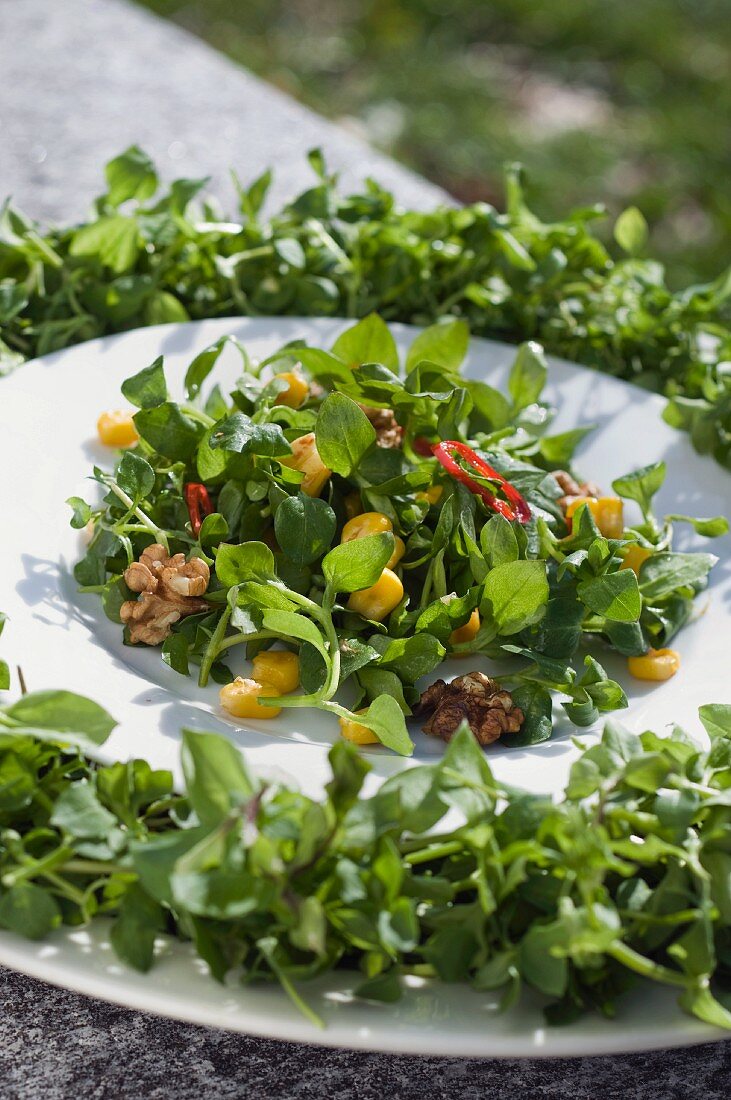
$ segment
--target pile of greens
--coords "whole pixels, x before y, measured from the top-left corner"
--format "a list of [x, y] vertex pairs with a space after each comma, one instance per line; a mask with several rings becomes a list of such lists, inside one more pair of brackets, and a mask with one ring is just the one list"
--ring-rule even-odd
[[[632, 657], [666, 645], [684, 624], [715, 560], [711, 554], [672, 552], [672, 520], [688, 521], [708, 537], [729, 529], [724, 518], [654, 517], [651, 503], [666, 474], [661, 462], [615, 480], [613, 491], [636, 506], [638, 522], [620, 524], [616, 537], [604, 537], [585, 503], [568, 524], [560, 503], [563, 492], [552, 471], [566, 466], [588, 428], [547, 435], [553, 411], [539, 401], [547, 373], [540, 347], [522, 344], [510, 373], [507, 396], [482, 381], [463, 380], [458, 373], [469, 343], [466, 323], [455, 320], [429, 327], [414, 339], [402, 367], [392, 334], [376, 314], [340, 334], [330, 351], [293, 341], [259, 364], [227, 336], [196, 355], [185, 376], [185, 401], [171, 400], [161, 357], [122, 384], [122, 394], [139, 409], [134, 418], [140, 442], [122, 455], [113, 473], [93, 470], [105, 493], [100, 505], [71, 497], [74, 528], [93, 523], [93, 536], [74, 573], [83, 591], [100, 593], [108, 616], [119, 623], [121, 605], [132, 597], [122, 574], [150, 543], [205, 560], [212, 570], [205, 611], [181, 619], [162, 646], [162, 658], [181, 675], [198, 665], [200, 686], [234, 678], [228, 663], [240, 645], [249, 657], [277, 643], [299, 651], [302, 693], [271, 700], [281, 707], [316, 707], [345, 719], [356, 718], [392, 750], [406, 755], [414, 749], [404, 720], [420, 697], [415, 682], [433, 671], [448, 654], [486, 656], [506, 668], [500, 679], [526, 716], [519, 733], [504, 736], [505, 744], [533, 745], [552, 735], [552, 691], [563, 696], [565, 712], [576, 725], [589, 726], [601, 714], [627, 705], [623, 690], [584, 649], [588, 643]], [[443, 468], [423, 444], [440, 440], [467, 442], [523, 495], [532, 512], [528, 524], [504, 518]], [[404, 540], [405, 554], [395, 567], [405, 594], [383, 622], [348, 608], [348, 594], [374, 586], [394, 552], [395, 536]], [[302, 473], [291, 466], [292, 442], [312, 432], [320, 460], [332, 471], [319, 498], [301, 491]], [[394, 529], [341, 543], [347, 508], [355, 493], [358, 511], [387, 515]], [[242, 373], [228, 398], [217, 385], [205, 397], [202, 388], [229, 343], [240, 352]], [[362, 407], [394, 409], [403, 433], [402, 447], [378, 447], [376, 430]], [[206, 486], [212, 510], [196, 533], [186, 507], [184, 487], [192, 482]], [[298, 408], [277, 403], [294, 368], [309, 374], [309, 395]], [[451, 637], [478, 609], [481, 622], [476, 638], [464, 643]], [[648, 552], [640, 570], [621, 567], [628, 549], [639, 546]]]
[[671, 424], [689, 431], [695, 448], [731, 468], [731, 280], [728, 274], [711, 283], [674, 293], [667, 288], [661, 264], [637, 257], [645, 242], [646, 226], [639, 212], [631, 207], [618, 218], [614, 234], [626, 258], [615, 260], [592, 232], [591, 222], [603, 212], [596, 207], [575, 211], [559, 222], [544, 224], [525, 205], [518, 170], [510, 169], [506, 180], [507, 210], [502, 214], [486, 203], [421, 212], [401, 210], [390, 193], [371, 180], [361, 193], [342, 196], [318, 152], [310, 158], [317, 175], [314, 186], [268, 217], [261, 215], [271, 174], [240, 188], [237, 220], [227, 219], [210, 200], [197, 201], [206, 180], [180, 179], [160, 194], [154, 164], [134, 146], [106, 165], [107, 189], [84, 224], [44, 230], [7, 203], [0, 212], [0, 370], [85, 339], [144, 325], [237, 314], [363, 316], [377, 309], [386, 319], [424, 324], [449, 313], [468, 320], [472, 333], [518, 342], [536, 338], [552, 353], [630, 380], [670, 397], [665, 416]]
[[0, 927], [38, 940], [63, 923], [74, 927], [105, 915], [112, 947], [123, 962], [144, 971], [153, 964], [161, 932], [191, 941], [217, 980], [233, 972], [243, 983], [275, 979], [313, 1023], [321, 1023], [296, 988], [306, 979], [340, 967], [360, 998], [389, 1003], [400, 998], [404, 974], [468, 983], [480, 990], [501, 990], [503, 1007], [514, 1004], [525, 986], [548, 997], [547, 1020], [567, 1023], [588, 1010], [611, 1016], [620, 997], [644, 978], [672, 987], [683, 1010], [719, 1027], [731, 1028], [728, 1000], [731, 991], [731, 706], [711, 705], [700, 709], [711, 746], [705, 750], [678, 728], [665, 739], [649, 731], [638, 737], [610, 721], [601, 740], [577, 757], [562, 801], [500, 787], [466, 726], [459, 731], [438, 763], [407, 770], [389, 780], [369, 800], [358, 797], [369, 766], [349, 744], [337, 743], [330, 752], [331, 775], [323, 800], [310, 800], [293, 787], [253, 778], [236, 748], [217, 734], [183, 731], [184, 796], [174, 792], [171, 775], [138, 759], [99, 766], [86, 754], [103, 742], [116, 723], [99, 705], [71, 693], [47, 691], [25, 696], [0, 709]]

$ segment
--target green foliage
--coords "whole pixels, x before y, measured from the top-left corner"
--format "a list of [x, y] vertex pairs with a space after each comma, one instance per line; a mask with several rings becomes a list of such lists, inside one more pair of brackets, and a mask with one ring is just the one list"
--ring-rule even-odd
[[[505, 214], [483, 202], [422, 212], [400, 210], [391, 194], [372, 182], [361, 193], [341, 195], [335, 178], [326, 173], [287, 206], [262, 219], [260, 209], [268, 184], [266, 177], [240, 192], [238, 222], [196, 198], [203, 181], [175, 181], [167, 191], [149, 194], [155, 180], [134, 149], [116, 159], [125, 164], [112, 170], [112, 189], [97, 200], [92, 220], [80, 227], [43, 230], [7, 204], [0, 216], [0, 374], [13, 369], [26, 357], [43, 354], [92, 337], [166, 320], [247, 314], [350, 316], [363, 318], [363, 327], [339, 340], [332, 352], [303, 348], [302, 363], [319, 382], [345, 381], [355, 360], [362, 360], [363, 389], [374, 402], [386, 400], [394, 361], [393, 342], [373, 315], [424, 325], [441, 318], [414, 343], [407, 366], [431, 382], [421, 390], [446, 394], [441, 433], [452, 434], [466, 399], [462, 389], [454, 393], [454, 374], [465, 354], [468, 332], [514, 342], [538, 341], [549, 351], [667, 395], [666, 420], [689, 433], [696, 449], [731, 467], [731, 378], [724, 365], [731, 356], [729, 275], [675, 293], [668, 288], [661, 266], [651, 259], [614, 259], [592, 229], [597, 210], [584, 208], [544, 223], [526, 205], [519, 169], [507, 169]], [[143, 405], [135, 420], [144, 439], [172, 461], [187, 461], [200, 436], [187, 413], [171, 411], [155, 364], [127, 383], [131, 401]], [[244, 453], [285, 453], [281, 434], [261, 436], [237, 419], [210, 442]], [[542, 381], [543, 367], [526, 344], [510, 386], [516, 412], [533, 401]], [[504, 427], [510, 417], [510, 402], [482, 382], [465, 386], [476, 408], [494, 430]], [[188, 370], [188, 399], [194, 399], [226, 342], [222, 340], [202, 352]], [[338, 469], [349, 467], [365, 447], [365, 428], [352, 455], [333, 455]], [[547, 457], [558, 463], [571, 451], [571, 439], [548, 447]], [[624, 219], [622, 239], [638, 247], [637, 219]], [[239, 399], [237, 412], [246, 413], [256, 382]], [[114, 203], [131, 190], [122, 215]]]
[[[218, 734], [184, 729], [181, 754], [186, 793], [175, 793], [171, 776], [138, 760], [101, 765], [75, 749], [65, 729], [110, 731], [114, 723], [97, 704], [67, 693], [45, 692], [0, 710], [0, 928], [39, 940], [64, 923], [75, 928], [103, 915], [112, 948], [123, 963], [143, 972], [155, 965], [161, 932], [190, 941], [216, 980], [277, 981], [310, 1021], [322, 1023], [300, 992], [305, 982], [336, 967], [360, 975], [356, 996], [385, 1003], [398, 1001], [410, 973], [500, 991], [507, 1006], [526, 988], [547, 996], [549, 1023], [595, 1010], [612, 1017], [624, 991], [641, 979], [674, 989], [681, 1009], [719, 1027], [730, 1029], [726, 960], [731, 920], [728, 847], [731, 836], [731, 708], [716, 703], [700, 709], [712, 745], [706, 751], [679, 729], [664, 738], [648, 731], [639, 737], [611, 721], [598, 740], [575, 757], [565, 795], [557, 800], [499, 785], [466, 725], [457, 731], [441, 760], [395, 774], [367, 799], [360, 794], [369, 768], [353, 746], [340, 742], [329, 752], [331, 775], [321, 799], [312, 799], [278, 779], [253, 777], [237, 748]], [[386, 694], [373, 702], [362, 719], [399, 753], [410, 749], [399, 703]], [[547, 697], [536, 684], [531, 700], [525, 686], [522, 699], [538, 740]], [[606, 678], [591, 660], [579, 684], [595, 699]], [[56, 713], [64, 729], [40, 731], [37, 724]]]
[[[405, 723], [420, 696], [415, 683], [432, 672], [447, 655], [479, 654], [508, 665], [500, 683], [517, 696], [526, 721], [511, 743], [533, 745], [551, 735], [554, 696], [563, 699], [565, 714], [579, 727], [595, 723], [601, 714], [627, 706], [625, 694], [592, 656], [579, 671], [573, 665], [581, 645], [597, 639], [627, 656], [667, 643], [689, 618], [694, 597], [705, 585], [715, 558], [708, 554], [672, 552], [672, 526], [655, 518], [650, 506], [665, 473], [662, 463], [615, 480], [615, 490], [642, 505], [643, 524], [610, 541], [603, 537], [586, 505], [568, 523], [557, 501], [562, 491], [552, 472], [557, 455], [569, 456], [585, 431], [568, 440], [547, 434], [554, 411], [540, 401], [548, 373], [541, 348], [533, 342], [521, 346], [509, 377], [509, 398], [492, 391], [490, 398], [460, 385], [459, 367], [468, 350], [465, 323], [447, 320], [427, 328], [415, 338], [401, 366], [392, 335], [382, 319], [372, 314], [340, 335], [331, 351], [295, 343], [257, 364], [228, 336], [197, 354], [186, 373], [186, 402], [170, 401], [161, 359], [123, 383], [124, 395], [137, 403], [142, 442], [123, 453], [113, 474], [93, 470], [106, 495], [97, 506], [70, 497], [72, 527], [94, 527], [86, 554], [74, 571], [81, 588], [100, 595], [106, 615], [119, 624], [122, 603], [134, 597], [122, 579], [126, 568], [154, 540], [172, 552], [206, 559], [212, 572], [203, 608], [175, 623], [161, 650], [162, 661], [181, 676], [197, 671], [200, 686], [232, 679], [224, 660], [232, 646], [245, 645], [248, 657], [279, 642], [299, 653], [302, 691], [279, 698], [280, 707], [311, 707], [370, 728], [385, 747], [408, 755], [414, 748]], [[447, 433], [481, 452], [524, 497], [531, 516], [524, 525], [497, 512], [503, 490], [485, 477], [480, 482], [499, 498], [490, 504], [450, 475], [421, 444]], [[348, 594], [375, 586], [393, 556], [399, 538], [404, 555], [394, 564], [404, 595], [383, 614], [350, 610]], [[318, 498], [300, 491], [302, 471], [294, 467], [293, 441], [314, 431], [319, 458], [331, 469]], [[277, 404], [279, 367], [297, 361], [316, 384], [298, 410]], [[393, 528], [342, 542], [343, 526], [354, 497]], [[362, 409], [373, 402], [392, 409], [403, 436], [401, 448], [377, 447], [375, 429]], [[243, 371], [228, 397], [216, 386], [203, 393], [223, 350], [231, 342], [241, 355]], [[212, 510], [194, 535], [186, 503], [185, 484], [203, 479]], [[620, 568], [625, 550], [639, 540], [651, 552], [639, 574]], [[478, 635], [465, 643], [453, 635], [479, 609]], [[707, 536], [724, 533], [724, 518], [691, 521]], [[498, 433], [485, 423], [488, 406], [504, 420]], [[349, 681], [353, 709], [341, 705], [338, 692]], [[439, 500], [423, 499], [429, 486], [440, 489]]]

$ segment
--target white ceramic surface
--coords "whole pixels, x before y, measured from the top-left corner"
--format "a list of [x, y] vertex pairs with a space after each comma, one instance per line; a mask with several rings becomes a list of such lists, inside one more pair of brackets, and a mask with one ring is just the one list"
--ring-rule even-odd
[[[80, 550], [79, 535], [68, 526], [67, 496], [89, 494], [88, 473], [92, 464], [109, 465], [112, 456], [96, 442], [95, 423], [100, 410], [122, 406], [120, 382], [162, 353], [173, 392], [181, 390], [184, 369], [194, 354], [224, 333], [236, 334], [258, 358], [296, 336], [327, 346], [344, 326], [342, 321], [306, 319], [231, 319], [139, 330], [82, 345], [31, 363], [0, 384], [0, 452], [3, 514], [20, 518], [2, 531], [0, 605], [11, 619], [3, 639], [3, 654], [22, 666], [29, 689], [62, 687], [97, 697], [120, 721], [104, 752], [111, 757], [145, 756], [154, 766], [176, 768], [180, 726], [225, 731], [259, 770], [275, 767], [295, 776], [306, 793], [318, 793], [327, 774], [326, 752], [338, 729], [328, 716], [286, 710], [277, 720], [236, 727], [216, 713], [216, 688], [204, 690], [165, 667], [156, 652], [122, 647], [120, 629], [103, 617], [96, 597], [79, 595], [69, 571]], [[490, 996], [450, 986], [415, 986], [399, 1006], [377, 1007], [348, 1001], [347, 977], [319, 984], [309, 993], [329, 1024], [323, 1033], [298, 1016], [280, 990], [215, 985], [182, 945], [167, 945], [162, 963], [146, 978], [131, 972], [113, 958], [98, 933], [61, 931], [48, 941], [33, 945], [0, 931], [0, 962], [83, 992], [179, 1018], [282, 1038], [394, 1051], [492, 1056], [585, 1054], [685, 1044], [719, 1036], [717, 1032], [680, 1014], [668, 990], [647, 990], [628, 999], [614, 1023], [589, 1017], [565, 1029], [545, 1028], [537, 1001], [527, 1001], [510, 1013], [498, 1016]], [[660, 421], [661, 399], [610, 378], [552, 359], [547, 395], [559, 408], [553, 431], [593, 422], [597, 429], [584, 441], [577, 461], [583, 473], [607, 487], [618, 474], [662, 458], [669, 468], [658, 509], [704, 516], [731, 512], [731, 476], [693, 452], [687, 440]], [[650, 688], [626, 677], [623, 660], [605, 660], [606, 668], [624, 684], [631, 706], [622, 716], [629, 727], [662, 729], [676, 722], [698, 732], [697, 707], [705, 702], [731, 702], [731, 536], [708, 543], [678, 525], [678, 547], [710, 549], [720, 557], [709, 590], [698, 601], [699, 614], [676, 641], [683, 660], [680, 674], [664, 685]], [[529, 750], [491, 750], [490, 762], [500, 779], [535, 790], [559, 791], [575, 753], [568, 723], [559, 725], [554, 740]], [[503, 385], [515, 350], [493, 342], [474, 340], [465, 373]], [[370, 751], [369, 789], [409, 763], [377, 748]], [[440, 752], [440, 743], [415, 732], [417, 762]], [[225, 352], [216, 376], [231, 383], [239, 370], [234, 352]], [[398, 341], [407, 345], [414, 330], [394, 325]], [[597, 731], [581, 731], [586, 743]]]

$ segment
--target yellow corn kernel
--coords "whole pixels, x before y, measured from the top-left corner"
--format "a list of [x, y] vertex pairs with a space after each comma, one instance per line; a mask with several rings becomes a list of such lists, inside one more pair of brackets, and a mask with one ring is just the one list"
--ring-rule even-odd
[[259, 696], [275, 697], [281, 694], [273, 684], [267, 683], [261, 683], [253, 679], [246, 679], [238, 676], [233, 682], [226, 685], [221, 688], [219, 697], [221, 706], [231, 715], [237, 718], [248, 718], [271, 719], [277, 716], [281, 711], [281, 707], [272, 707], [259, 705]]
[[394, 550], [386, 565], [387, 569], [393, 569], [405, 554], [405, 544], [403, 540], [400, 536], [394, 536]]
[[577, 497], [570, 501], [566, 510], [566, 520], [571, 520], [574, 514], [581, 505], [586, 504], [590, 511], [601, 534], [608, 538], [621, 539], [624, 530], [623, 509], [623, 503], [619, 498], [609, 497]]
[[123, 410], [103, 411], [97, 422], [98, 437], [103, 445], [118, 448], [130, 447], [140, 439], [132, 417], [132, 413]]
[[444, 490], [442, 485], [434, 485], [423, 491], [417, 492], [415, 495], [415, 499], [420, 500], [424, 500], [428, 502], [430, 506], [436, 504], [440, 500]]
[[[379, 743], [379, 740], [375, 733], [367, 727], [359, 723], [340, 717], [339, 722], [341, 729], [341, 736], [345, 739], [355, 744], [361, 745], [368, 744]], [[355, 713], [365, 713], [366, 707]]]
[[389, 517], [383, 513], [377, 512], [366, 512], [352, 518], [344, 525], [340, 542], [344, 543], [376, 534], [393, 531], [393, 526]]
[[300, 665], [298, 655], [290, 652], [282, 651], [265, 651], [256, 655], [253, 659], [253, 668], [255, 680], [261, 683], [266, 683], [276, 688], [279, 695], [294, 691], [297, 687], [300, 679]]
[[282, 464], [300, 471], [304, 476], [300, 486], [301, 491], [310, 496], [315, 497], [319, 496], [331, 474], [331, 470], [324, 465], [317, 450], [315, 439], [315, 434], [312, 432], [291, 441], [292, 456], [281, 460]]
[[622, 563], [619, 568], [622, 569], [632, 569], [638, 576], [642, 565], [652, 554], [652, 551], [637, 544], [633, 544], [627, 549]]
[[666, 681], [676, 674], [680, 667], [680, 656], [677, 651], [667, 648], [658, 650], [650, 649], [645, 655], [632, 657], [628, 657], [628, 669], [631, 675], [639, 679], [649, 681]]
[[348, 609], [359, 613], [368, 619], [375, 621], [382, 621], [401, 601], [404, 591], [402, 583], [398, 576], [388, 568], [385, 568], [377, 582], [370, 587], [351, 594], [347, 605]]
[[466, 624], [456, 629], [451, 633], [449, 641], [452, 645], [469, 643], [475, 639], [480, 627], [480, 618], [478, 610], [475, 608]]
[[344, 501], [344, 508], [348, 519], [352, 519], [360, 514], [362, 510], [362, 502], [359, 492], [353, 491], [345, 496]]
[[277, 373], [274, 377], [287, 383], [287, 388], [278, 394], [274, 405], [284, 405], [293, 408], [298, 408], [306, 399], [309, 393], [309, 384], [298, 370]]

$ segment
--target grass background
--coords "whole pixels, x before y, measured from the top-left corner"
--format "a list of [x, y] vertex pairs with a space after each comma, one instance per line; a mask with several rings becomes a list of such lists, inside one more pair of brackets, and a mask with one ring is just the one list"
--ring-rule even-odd
[[415, 0], [141, 0], [147, 7], [175, 21], [320, 112], [358, 130], [372, 142], [467, 202], [481, 198], [501, 205], [501, 164], [518, 159], [528, 168], [529, 196], [543, 216], [564, 216], [568, 207], [603, 201], [614, 215], [631, 203], [641, 207], [651, 226], [650, 252], [666, 262], [673, 284], [716, 275], [731, 257], [731, 0]]

